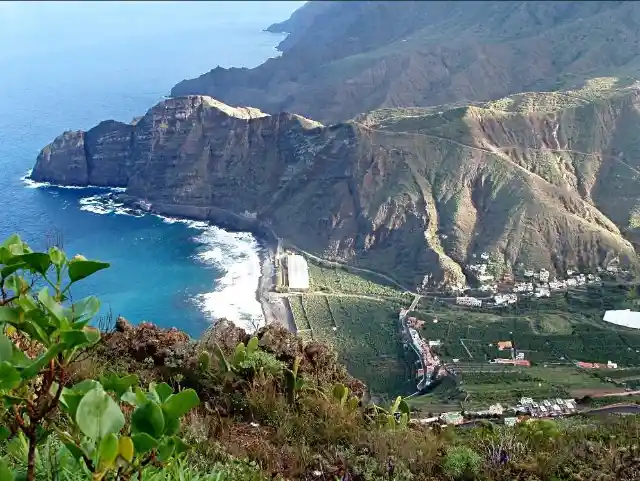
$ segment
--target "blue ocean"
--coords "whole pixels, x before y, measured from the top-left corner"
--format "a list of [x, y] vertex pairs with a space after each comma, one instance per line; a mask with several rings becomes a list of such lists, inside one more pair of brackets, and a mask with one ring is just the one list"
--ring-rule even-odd
[[40, 149], [65, 130], [87, 129], [104, 119], [127, 121], [140, 115], [162, 99], [178, 81], [204, 73], [217, 65], [253, 67], [278, 54], [274, 47], [284, 36], [261, 31], [270, 24], [285, 19], [304, 2], [266, 2], [0, 2], [0, 171], [1, 179], [0, 238], [17, 231], [32, 247], [44, 247], [53, 239], [61, 239], [65, 251], [112, 263], [111, 268], [95, 275], [72, 293], [76, 299], [93, 293], [103, 301], [102, 314], [122, 315], [134, 322], [148, 320], [165, 327], [176, 326], [196, 337], [217, 318], [226, 317], [242, 325], [259, 323], [263, 316], [255, 295], [259, 274], [258, 244], [250, 234], [231, 233], [207, 224], [150, 216], [138, 216], [104, 199], [104, 190], [68, 189], [31, 183], [24, 180]]

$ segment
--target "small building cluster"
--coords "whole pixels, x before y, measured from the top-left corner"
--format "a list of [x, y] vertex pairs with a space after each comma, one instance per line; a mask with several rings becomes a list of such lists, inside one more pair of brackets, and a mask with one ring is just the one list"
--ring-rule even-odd
[[478, 299], [474, 297], [466, 296], [458, 296], [460, 297], [456, 297], [456, 304], [459, 305], [471, 307], [481, 307], [482, 305], [482, 300]]
[[416, 317], [407, 317], [406, 322], [407, 326], [412, 328], [417, 329], [421, 328], [425, 323], [425, 321], [417, 319]]
[[513, 304], [517, 302], [518, 298], [517, 294], [509, 293], [507, 294], [496, 294], [494, 297], [494, 301], [496, 305]]
[[608, 361], [607, 364], [601, 363], [596, 363], [577, 361], [576, 366], [581, 368], [588, 369], [617, 369], [618, 367], [617, 363], [611, 362], [613, 361]]
[[533, 417], [553, 417], [575, 413], [577, 409], [576, 402], [572, 399], [563, 399], [559, 398], [551, 399], [547, 399], [540, 402], [535, 402], [531, 397], [523, 397], [518, 405], [512, 408], [517, 414], [527, 414]]
[[531, 367], [531, 361], [521, 358], [510, 359], [508, 358], [495, 358], [491, 360], [488, 363], [495, 364], [512, 365], [516, 366]]

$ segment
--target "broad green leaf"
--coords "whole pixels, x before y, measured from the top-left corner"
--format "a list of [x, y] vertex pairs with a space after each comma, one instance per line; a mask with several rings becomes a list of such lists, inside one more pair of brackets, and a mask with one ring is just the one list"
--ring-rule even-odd
[[86, 334], [83, 330], [64, 330], [59, 333], [60, 341], [64, 344], [67, 349], [72, 349], [78, 347], [84, 346], [90, 344]]
[[162, 435], [165, 426], [165, 422], [163, 412], [159, 405], [154, 401], [150, 400], [144, 404], [137, 407], [132, 414], [131, 423], [131, 433], [146, 433], [156, 438]]
[[11, 435], [11, 431], [5, 426], [0, 426], [0, 441], [2, 441], [6, 439]]
[[25, 311], [22, 319], [16, 322], [11, 322], [12, 325], [26, 333], [33, 340], [35, 340], [48, 347], [51, 343], [49, 337], [49, 335], [55, 331], [56, 326], [49, 322], [49, 317], [42, 311], [38, 309]]
[[258, 349], [259, 341], [257, 337], [253, 336], [254, 337], [251, 337], [246, 347], [247, 353], [250, 354], [254, 352]]
[[75, 444], [76, 443], [69, 441], [65, 441], [67, 442], [63, 442], [63, 443], [66, 448], [70, 452], [74, 459], [78, 460], [82, 459], [84, 454], [82, 449]]
[[[115, 374], [112, 374], [108, 376], [103, 376], [99, 379], [105, 390], [114, 392], [119, 397], [120, 397], [129, 391], [132, 395], [134, 394], [130, 390], [133, 386], [137, 385], [139, 381], [138, 376], [134, 375], [129, 375], [121, 377]], [[135, 394], [133, 399], [135, 400]]]
[[12, 262], [4, 267], [0, 270], [0, 277], [5, 278], [5, 279], [23, 267], [25, 265], [21, 262], [13, 262], [12, 260]]
[[31, 363], [31, 359], [28, 358], [23, 351], [14, 347], [11, 362], [15, 367], [23, 368], [27, 366]]
[[133, 442], [131, 438], [127, 436], [122, 436], [119, 441], [118, 453], [123, 459], [129, 463], [131, 463], [133, 459], [134, 451], [134, 446]]
[[111, 433], [116, 433], [120, 431], [125, 424], [125, 419], [123, 414], [118, 406], [110, 396], [100, 388], [94, 388], [83, 397], [78, 406], [76, 413], [76, 423], [82, 432], [88, 437], [94, 440], [98, 440]]
[[63, 410], [68, 413], [71, 418], [75, 420], [76, 413], [81, 400], [84, 396], [84, 393], [77, 393], [63, 387], [63, 391], [60, 398], [60, 404]]
[[[54, 316], [56, 320], [60, 322], [65, 319], [63, 306], [54, 299], [49, 293], [47, 286], [38, 293], [38, 299], [44, 306], [50, 314]], [[62, 325], [59, 326], [62, 327]]]
[[20, 322], [20, 310], [16, 308], [5, 306], [0, 306], [0, 322], [9, 322], [13, 323]]
[[121, 395], [120, 400], [132, 406], [137, 406], [138, 402], [136, 394], [131, 390], [129, 390]]
[[162, 408], [167, 417], [178, 419], [200, 403], [197, 393], [192, 389], [187, 389], [169, 397], [165, 403], [163, 403]]
[[138, 405], [142, 405], [146, 403], [149, 399], [145, 393], [138, 387], [134, 387], [134, 391], [136, 398], [136, 404]]
[[115, 433], [110, 433], [103, 437], [99, 445], [99, 450], [100, 464], [110, 467], [112, 466], [118, 454], [119, 444], [118, 438]]
[[109, 263], [94, 261], [73, 259], [69, 262], [68, 273], [69, 277], [72, 283], [76, 282], [93, 274], [98, 271], [110, 267]]
[[3, 247], [10, 247], [14, 245], [23, 246], [24, 243], [19, 235], [15, 233], [13, 233], [4, 240], [0, 245]]
[[165, 415], [165, 430], [164, 434], [168, 436], [172, 436], [178, 434], [180, 429], [181, 423], [179, 418], [175, 418]]
[[45, 275], [51, 264], [51, 260], [48, 254], [46, 253], [33, 252], [33, 253], [24, 254], [18, 257], [19, 260], [25, 264], [27, 268], [42, 275]]
[[84, 394], [95, 388], [98, 388], [102, 387], [100, 383], [94, 380], [88, 379], [75, 384], [69, 389], [75, 393]]
[[9, 361], [13, 361], [14, 353], [13, 344], [4, 334], [0, 333], [0, 362]]
[[14, 481], [15, 479], [13, 472], [9, 467], [9, 466], [7, 462], [4, 458], [0, 458], [0, 480], [5, 481]]
[[236, 346], [234, 354], [234, 359], [233, 361], [235, 366], [239, 366], [246, 358], [246, 349], [244, 343], [241, 342]]
[[173, 440], [176, 448], [175, 450], [175, 454], [178, 455], [183, 453], [190, 449], [190, 446], [186, 443], [179, 437], [175, 436], [173, 436]]
[[171, 438], [166, 438], [160, 445], [158, 448], [158, 457], [160, 461], [164, 462], [171, 458], [171, 457], [175, 451], [175, 441]]
[[52, 346], [42, 355], [38, 358], [21, 372], [22, 378], [26, 380], [34, 377], [53, 359], [61, 352], [64, 350], [64, 345], [59, 343]]
[[0, 363], [0, 391], [8, 391], [17, 388], [20, 384], [22, 380], [19, 372], [12, 364], [6, 361]]
[[66, 257], [64, 253], [59, 249], [54, 246], [49, 249], [49, 257], [52, 263], [60, 268], [64, 263], [66, 259]]
[[72, 323], [75, 322], [90, 320], [100, 310], [100, 301], [94, 296], [90, 296], [74, 304], [69, 308], [65, 308], [65, 315], [70, 319]]
[[397, 396], [389, 411], [392, 414], [398, 411], [398, 408], [402, 399], [401, 396]]
[[154, 389], [158, 396], [161, 403], [168, 399], [167, 398], [173, 394], [173, 390], [168, 384], [163, 382], [154, 386]]
[[401, 413], [409, 415], [410, 413], [410, 408], [408, 404], [405, 400], [402, 400], [399, 404], [398, 408]]
[[21, 296], [17, 301], [17, 303], [24, 311], [28, 311], [36, 309], [40, 308], [39, 307], [35, 300], [34, 300], [32, 296]]
[[144, 454], [152, 450], [158, 445], [158, 441], [146, 433], [142, 433], [133, 434], [131, 437], [136, 453], [140, 454]]
[[101, 338], [101, 334], [99, 330], [93, 327], [87, 326], [83, 328], [83, 330], [87, 339], [88, 344], [91, 345], [96, 344]]

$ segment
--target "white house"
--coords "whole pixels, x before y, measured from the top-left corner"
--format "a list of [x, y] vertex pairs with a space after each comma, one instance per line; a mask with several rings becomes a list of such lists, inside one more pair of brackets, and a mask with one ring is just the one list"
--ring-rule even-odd
[[640, 329], [640, 312], [632, 311], [627, 309], [625, 310], [616, 310], [606, 311], [604, 315], [603, 320], [606, 322], [631, 328]]
[[611, 362], [613, 361], [608, 361], [607, 364], [607, 368], [613, 369], [617, 369], [618, 367], [617, 363]]
[[549, 277], [550, 275], [549, 271], [545, 269], [541, 269], [539, 273], [539, 278], [541, 282], [545, 282], [545, 283], [549, 281]]
[[481, 307], [482, 303], [482, 300], [478, 299], [474, 298], [476, 297], [460, 296], [462, 297], [456, 297], [456, 304], [465, 306], [476, 307]]
[[548, 288], [542, 287], [537, 289], [534, 295], [538, 298], [543, 297], [550, 297], [550, 291]]
[[484, 260], [488, 260], [490, 257], [489, 253], [485, 252], [483, 252], [480, 257]]
[[499, 403], [495, 403], [497, 404], [491, 405], [489, 407], [489, 412], [492, 414], [498, 415], [502, 415], [504, 411], [504, 410], [503, 406]]
[[524, 276], [527, 277], [533, 277], [534, 275], [534, 271], [530, 269], [528, 269], [524, 271]]

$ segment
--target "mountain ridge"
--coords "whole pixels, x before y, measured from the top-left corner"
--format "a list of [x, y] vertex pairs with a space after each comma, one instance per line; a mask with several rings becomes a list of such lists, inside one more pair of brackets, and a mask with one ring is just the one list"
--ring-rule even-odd
[[429, 106], [460, 101], [487, 101], [520, 92], [564, 89], [583, 84], [588, 78], [627, 75], [637, 76], [640, 59], [637, 54], [640, 43], [640, 6], [633, 2], [483, 2], [336, 2], [308, 2], [285, 22], [285, 29], [293, 31], [280, 45], [283, 54], [253, 69], [215, 69], [195, 79], [182, 81], [172, 89], [172, 95], [205, 94], [230, 104], [253, 105], [267, 112], [294, 111], [325, 123], [345, 121], [363, 112], [385, 107]]
[[520, 94], [496, 101], [449, 107], [377, 110], [347, 122], [326, 126], [291, 113], [268, 115], [256, 109], [231, 107], [203, 95], [169, 99], [153, 107], [135, 125], [106, 121], [87, 132], [65, 133], [42, 150], [32, 174], [33, 180], [127, 187], [127, 195], [160, 208], [205, 218], [220, 209], [268, 223], [280, 236], [307, 251], [381, 271], [419, 288], [474, 281], [467, 265], [481, 252], [490, 252], [505, 274], [514, 271], [519, 264], [550, 269], [561, 275], [568, 267], [579, 267], [592, 271], [619, 256], [626, 266], [636, 266], [635, 250], [625, 235], [640, 204], [640, 190], [629, 173], [640, 172], [640, 147], [620, 133], [640, 124], [640, 87], [635, 83], [624, 85], [613, 79], [599, 79], [580, 91]]

